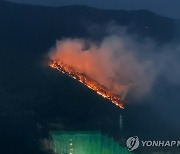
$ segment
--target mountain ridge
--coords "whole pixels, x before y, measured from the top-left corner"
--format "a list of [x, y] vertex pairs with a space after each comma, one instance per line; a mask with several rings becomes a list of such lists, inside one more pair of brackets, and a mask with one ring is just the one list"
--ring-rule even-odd
[[17, 38], [26, 33], [28, 33], [29, 37], [39, 36], [39, 39], [44, 39], [45, 31], [47, 35], [51, 35], [53, 40], [64, 37], [93, 37], [94, 40], [96, 35], [89, 35], [88, 28], [95, 24], [99, 25], [98, 31], [102, 31], [100, 38], [104, 37], [103, 34], [106, 27], [102, 27], [112, 22], [119, 26], [123, 26], [128, 27], [129, 33], [136, 33], [144, 37], [148, 37], [165, 42], [173, 39], [177, 29], [175, 21], [173, 19], [156, 14], [146, 10], [131, 11], [121, 10], [113, 10], [99, 9], [87, 6], [81, 5], [75, 5], [55, 7], [41, 6], [32, 5], [20, 4], [9, 2], [1, 1], [0, 18], [1, 25], [0, 26], [0, 32], [2, 36], [6, 38], [8, 35], [6, 34], [16, 35]]

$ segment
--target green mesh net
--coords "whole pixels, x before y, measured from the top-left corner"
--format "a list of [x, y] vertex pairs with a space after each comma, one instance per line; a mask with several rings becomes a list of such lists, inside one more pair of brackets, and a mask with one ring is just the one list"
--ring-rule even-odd
[[50, 134], [51, 138], [52, 136], [53, 144], [53, 151], [57, 154], [130, 154], [130, 153], [126, 148], [122, 147], [116, 142], [111, 138], [101, 135], [101, 133], [99, 132], [67, 132], [55, 131], [51, 131]]

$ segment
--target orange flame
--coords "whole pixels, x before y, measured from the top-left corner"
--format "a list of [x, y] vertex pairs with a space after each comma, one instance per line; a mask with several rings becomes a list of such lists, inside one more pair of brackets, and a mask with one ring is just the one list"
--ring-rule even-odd
[[69, 66], [58, 60], [52, 60], [49, 64], [49, 66], [58, 70], [61, 72], [66, 74], [76, 80], [77, 80], [83, 84], [90, 89], [91, 89], [97, 93], [97, 94], [102, 96], [102, 97], [111, 101], [112, 103], [121, 108], [124, 109], [123, 105], [122, 100], [120, 97], [112, 93], [105, 87], [94, 80], [89, 78], [86, 74], [76, 71], [73, 67]]

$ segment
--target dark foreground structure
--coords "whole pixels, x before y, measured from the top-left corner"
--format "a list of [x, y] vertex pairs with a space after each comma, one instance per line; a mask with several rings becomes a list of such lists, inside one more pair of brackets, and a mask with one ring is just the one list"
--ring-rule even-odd
[[53, 141], [53, 151], [57, 154], [130, 154], [130, 153], [126, 148], [122, 147], [116, 142], [111, 138], [107, 137], [103, 135], [99, 132], [66, 132], [56, 131], [52, 131], [51, 130], [50, 135]]

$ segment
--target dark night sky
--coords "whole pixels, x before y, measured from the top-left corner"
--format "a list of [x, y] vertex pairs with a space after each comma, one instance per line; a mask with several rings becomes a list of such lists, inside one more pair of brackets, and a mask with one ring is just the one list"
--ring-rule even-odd
[[60, 5], [79, 4], [85, 4], [91, 6], [100, 8], [115, 9], [125, 9], [129, 10], [140, 9], [147, 9], [162, 15], [167, 16], [174, 18], [180, 18], [180, 0], [10, 0], [10, 1], [22, 3], [42, 4], [45, 5]]

